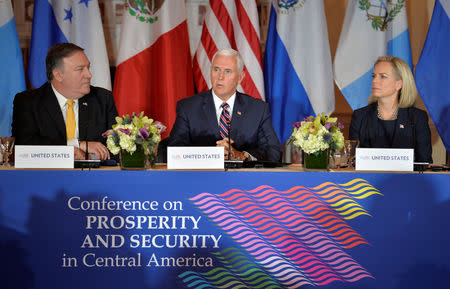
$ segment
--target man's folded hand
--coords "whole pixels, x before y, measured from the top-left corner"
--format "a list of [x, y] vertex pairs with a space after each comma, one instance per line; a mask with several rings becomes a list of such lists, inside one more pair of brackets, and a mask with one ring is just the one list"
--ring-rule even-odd
[[[101, 160], [111, 159], [110, 158], [110, 156], [108, 148], [103, 145], [102, 143], [98, 142], [88, 142], [88, 150], [89, 154], [96, 154], [97, 158]], [[80, 145], [80, 149], [85, 152], [86, 150], [86, 142], [81, 140]], [[84, 160], [84, 155], [83, 158]]]
[[[229, 143], [232, 144], [235, 142], [231, 139], [228, 141], [228, 137], [223, 139], [216, 142], [216, 146], [221, 147], [219, 146], [224, 147], [225, 159], [228, 159], [228, 154], [229, 150], [228, 149]], [[231, 152], [231, 159], [236, 160], [242, 160], [242, 161], [246, 159], [245, 155], [243, 152], [236, 150], [232, 145], [230, 150]]]

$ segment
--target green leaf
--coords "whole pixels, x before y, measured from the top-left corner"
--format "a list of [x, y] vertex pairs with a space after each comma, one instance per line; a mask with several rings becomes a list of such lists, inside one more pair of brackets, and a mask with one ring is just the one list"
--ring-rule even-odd
[[143, 141], [141, 137], [140, 136], [136, 136], [135, 141], [136, 144], [141, 145], [143, 144]]
[[319, 115], [314, 119], [314, 123], [313, 121], [315, 127], [318, 128], [321, 126], [321, 116]]
[[331, 117], [330, 119], [329, 117], [327, 123], [333, 123], [337, 122], [337, 117]]
[[373, 21], [372, 22], [372, 27], [377, 30], [378, 30], [378, 27], [375, 20]]

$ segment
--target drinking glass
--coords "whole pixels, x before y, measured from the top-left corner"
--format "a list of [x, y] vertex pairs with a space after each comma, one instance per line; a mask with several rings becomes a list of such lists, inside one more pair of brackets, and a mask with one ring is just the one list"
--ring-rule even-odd
[[3, 166], [9, 167], [10, 165], [10, 157], [13, 151], [13, 150], [15, 139], [14, 137], [0, 137], [0, 146], [1, 158], [0, 165]]
[[302, 164], [303, 159], [302, 158], [302, 152], [301, 148], [296, 147], [292, 144], [291, 143], [290, 151], [291, 163], [294, 164]]
[[347, 164], [347, 167], [352, 168], [356, 167], [355, 166], [355, 155], [356, 149], [359, 145], [359, 141], [353, 140], [345, 140], [343, 149]]
[[341, 168], [344, 160], [343, 155], [343, 149], [341, 150], [334, 153], [335, 154], [330, 154], [329, 167], [330, 169], [334, 169]]

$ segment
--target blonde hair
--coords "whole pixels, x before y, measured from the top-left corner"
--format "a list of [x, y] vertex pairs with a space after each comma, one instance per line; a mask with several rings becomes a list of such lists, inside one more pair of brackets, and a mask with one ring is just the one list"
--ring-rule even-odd
[[[402, 80], [402, 87], [399, 91], [398, 98], [398, 106], [401, 108], [405, 108], [413, 106], [418, 96], [418, 92], [415, 83], [412, 73], [409, 67], [404, 60], [398, 57], [388, 56], [379, 56], [375, 63], [374, 67], [381, 62], [387, 62], [391, 64], [393, 71], [396, 80]], [[368, 100], [369, 104], [376, 102], [378, 100], [372, 95], [370, 95]]]

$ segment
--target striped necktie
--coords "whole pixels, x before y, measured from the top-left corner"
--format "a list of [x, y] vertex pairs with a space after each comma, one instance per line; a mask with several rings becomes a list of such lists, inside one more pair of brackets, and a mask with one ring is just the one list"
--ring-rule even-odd
[[226, 102], [221, 105], [222, 111], [220, 118], [219, 127], [220, 134], [222, 137], [223, 138], [227, 138], [229, 134], [228, 130], [229, 124], [231, 119], [229, 111], [229, 106]]
[[72, 139], [75, 137], [75, 131], [76, 125], [74, 111], [73, 107], [74, 101], [75, 100], [67, 100], [66, 102], [68, 106], [67, 110], [66, 119], [66, 130], [67, 140]]

